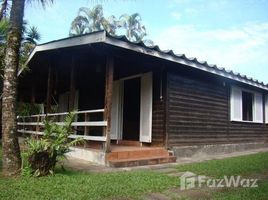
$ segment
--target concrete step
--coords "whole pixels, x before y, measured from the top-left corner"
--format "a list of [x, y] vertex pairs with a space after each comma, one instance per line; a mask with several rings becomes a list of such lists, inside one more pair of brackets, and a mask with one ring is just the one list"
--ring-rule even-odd
[[120, 168], [123, 167], [133, 167], [138, 166], [153, 165], [160, 164], [171, 163], [176, 162], [176, 157], [174, 156], [159, 156], [157, 157], [153, 157], [134, 159], [124, 159], [112, 160], [108, 161], [110, 167]]
[[134, 160], [135, 159], [147, 158], [154, 157], [166, 157], [170, 156], [168, 151], [166, 149], [162, 148], [141, 148], [139, 149], [127, 150], [127, 149], [119, 151], [111, 152], [107, 155], [107, 160], [110, 161], [115, 160], [130, 159]]

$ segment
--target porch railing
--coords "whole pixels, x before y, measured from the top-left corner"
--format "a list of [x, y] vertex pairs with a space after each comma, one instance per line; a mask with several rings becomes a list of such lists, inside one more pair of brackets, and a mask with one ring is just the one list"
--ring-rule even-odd
[[[95, 110], [89, 110], [73, 112], [76, 114], [76, 120], [71, 124], [74, 129], [74, 134], [70, 135], [69, 138], [76, 138], [80, 137], [88, 141], [93, 141], [106, 142], [106, 137], [104, 134], [103, 128], [107, 126], [107, 121], [104, 121], [103, 118], [104, 109], [99, 109]], [[44, 125], [43, 121], [46, 119], [52, 120], [54, 122], [60, 125], [64, 123], [63, 121], [64, 117], [68, 115], [68, 112], [61, 113], [56, 113], [42, 114], [27, 116], [18, 116], [17, 118], [18, 132], [27, 134], [44, 135], [43, 129]], [[94, 135], [90, 135], [91, 130], [89, 130], [95, 128], [99, 128], [98, 133]], [[95, 116], [91, 118], [94, 114]], [[96, 116], [97, 114], [100, 116]], [[102, 120], [99, 119], [102, 118]]]

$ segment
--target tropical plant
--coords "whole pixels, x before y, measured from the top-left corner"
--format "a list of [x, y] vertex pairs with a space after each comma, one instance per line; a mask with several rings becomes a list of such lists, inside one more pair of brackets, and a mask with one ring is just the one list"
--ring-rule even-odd
[[17, 110], [18, 115], [21, 116], [29, 116], [35, 114], [41, 114], [42, 111], [41, 104], [26, 103], [22, 102], [24, 103], [20, 102], [22, 103], [18, 103]]
[[102, 5], [98, 5], [92, 8], [92, 9], [84, 7], [81, 7], [78, 12], [78, 16], [72, 21], [71, 26], [69, 33], [70, 36], [79, 35], [83, 34], [102, 30], [106, 30], [109, 33], [113, 35], [115, 34], [117, 26], [117, 22], [118, 22], [115, 17], [116, 16], [110, 16], [107, 20], [104, 16], [103, 13], [103, 9]]
[[72, 21], [70, 30], [68, 35], [72, 36], [84, 34], [100, 30], [104, 30], [111, 35], [117, 35], [117, 30], [123, 29], [126, 33], [126, 37], [133, 42], [139, 42], [143, 41], [146, 45], [150, 46], [154, 45], [152, 41], [144, 38], [147, 35], [145, 27], [141, 22], [142, 22], [141, 16], [137, 12], [131, 15], [125, 14], [121, 16], [119, 21], [113, 14], [109, 18], [105, 18], [103, 12], [103, 8], [100, 4], [91, 9], [84, 7], [80, 8], [77, 17]]
[[0, 44], [1, 44], [5, 43], [7, 38], [6, 38], [8, 30], [8, 25], [9, 27], [8, 22], [8, 20], [4, 19], [0, 21]]
[[7, 17], [9, 13], [10, 8], [10, 4], [11, 0], [1, 0], [1, 4], [0, 15], [0, 21]]
[[141, 14], [135, 13], [131, 15], [125, 14], [120, 17], [120, 25], [125, 28], [126, 32], [126, 36], [128, 39], [129, 40], [133, 42], [138, 42], [142, 41], [145, 36], [147, 35], [146, 31], [145, 26], [141, 24], [142, 19], [140, 15]]
[[38, 30], [36, 26], [30, 26], [29, 29], [26, 29], [24, 38], [24, 42], [30, 43], [36, 45], [39, 40], [40, 42], [41, 36], [41, 35]]
[[[19, 147], [17, 135], [17, 125], [16, 110], [17, 104], [16, 100], [17, 96], [17, 75], [19, 63], [19, 57], [21, 43], [22, 39], [23, 21], [24, 12], [25, 4], [25, 0], [12, 0], [12, 4], [10, 14], [10, 20], [8, 32], [7, 37], [7, 45], [5, 51], [4, 65], [5, 67], [4, 69], [2, 103], [2, 137], [3, 159], [3, 174], [8, 176], [12, 176], [17, 174], [20, 172], [21, 166], [20, 148]], [[44, 6], [48, 3], [54, 0], [36, 0]]]
[[30, 138], [26, 140], [27, 148], [26, 153], [26, 157], [28, 161], [29, 165], [31, 169], [31, 173], [35, 176], [45, 176], [54, 173], [54, 169], [57, 162], [59, 158], [64, 157], [66, 153], [70, 151], [70, 147], [78, 144], [83, 142], [83, 138], [77, 138], [71, 141], [68, 139], [69, 135], [73, 133], [72, 127], [72, 123], [75, 118], [75, 113], [70, 113], [66, 117], [64, 121], [63, 125], [58, 125], [58, 124], [48, 120], [44, 120], [44, 135], [40, 139]]

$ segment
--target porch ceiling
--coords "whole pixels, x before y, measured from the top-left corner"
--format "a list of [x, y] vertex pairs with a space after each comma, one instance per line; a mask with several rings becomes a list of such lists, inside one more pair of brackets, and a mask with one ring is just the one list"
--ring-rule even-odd
[[46, 43], [36, 46], [36, 47], [31, 54], [27, 62], [28, 65], [33, 59], [37, 53], [41, 52], [48, 51], [65, 48], [70, 48], [86, 45], [101, 43], [138, 53], [165, 60], [184, 65], [191, 68], [196, 69], [203, 71], [222, 77], [255, 87], [268, 91], [268, 84], [265, 84], [256, 80], [232, 71], [227, 70], [224, 68], [220, 68], [215, 65], [210, 65], [205, 61], [199, 61], [195, 58], [188, 58], [183, 54], [174, 54], [173, 50], [163, 51], [157, 46], [146, 46], [143, 42], [139, 43], [134, 43], [127, 40], [125, 36], [116, 37], [110, 35], [104, 31], [100, 31], [92, 33], [74, 37], [57, 40]]

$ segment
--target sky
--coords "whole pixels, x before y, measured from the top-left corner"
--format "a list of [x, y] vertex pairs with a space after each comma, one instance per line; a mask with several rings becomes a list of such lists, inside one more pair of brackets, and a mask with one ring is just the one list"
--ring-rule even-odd
[[219, 67], [223, 67], [259, 80], [268, 84], [268, 0], [101, 0], [55, 0], [53, 5], [48, 6], [45, 10], [39, 5], [34, 3], [26, 6], [25, 17], [29, 24], [36, 26], [40, 32], [42, 37], [40, 43], [67, 37], [69, 32], [70, 24], [77, 14], [79, 7], [87, 7], [91, 8], [99, 2], [103, 5], [105, 17], [113, 15], [119, 18], [123, 13], [132, 14], [138, 12], [142, 18], [142, 22], [145, 26], [148, 34], [147, 38], [153, 40], [155, 44], [160, 46], [162, 50], [172, 49], [175, 53], [184, 54], [188, 57], [195, 57], [201, 61], [206, 61], [210, 64], [215, 64]]

